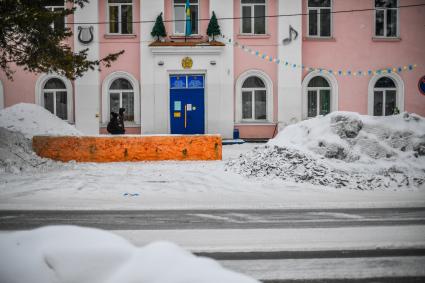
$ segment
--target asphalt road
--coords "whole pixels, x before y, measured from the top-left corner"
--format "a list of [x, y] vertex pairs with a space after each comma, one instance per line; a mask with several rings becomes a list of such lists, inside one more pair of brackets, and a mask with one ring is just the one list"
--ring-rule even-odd
[[[31, 229], [48, 225], [75, 225], [99, 228], [107, 230], [180, 230], [203, 229], [274, 229], [297, 228], [325, 228], [379, 226], [425, 225], [425, 208], [415, 208], [321, 209], [243, 210], [186, 210], [92, 211], [55, 211], [51, 210], [45, 211], [0, 211], [0, 230], [6, 231]], [[423, 268], [425, 261], [425, 248], [399, 249], [347, 250], [313, 250], [258, 252], [211, 252], [197, 253], [198, 255], [210, 257], [220, 261], [224, 266], [251, 276], [267, 283], [319, 283], [324, 282], [337, 283], [341, 282], [366, 283], [388, 282], [392, 283], [407, 282], [425, 282], [425, 272]]]
[[161, 210], [119, 211], [74, 211], [70, 210], [64, 211], [0, 211], [0, 230], [26, 230], [48, 225], [75, 225], [98, 228], [109, 230], [149, 230], [188, 229], [249, 229], [304, 228], [329, 228], [344, 227], [379, 226], [425, 225], [425, 207], [417, 208], [392, 208], [360, 209], [307, 209], [297, 210], [293, 209], [287, 210]]

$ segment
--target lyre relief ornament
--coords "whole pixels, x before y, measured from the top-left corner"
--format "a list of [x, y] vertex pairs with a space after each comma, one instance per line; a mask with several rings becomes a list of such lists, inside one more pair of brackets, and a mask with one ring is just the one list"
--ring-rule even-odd
[[87, 27], [78, 26], [78, 38], [79, 42], [85, 45], [86, 45], [90, 44], [93, 40], [94, 39], [94, 35], [93, 30], [94, 30], [93, 26]]

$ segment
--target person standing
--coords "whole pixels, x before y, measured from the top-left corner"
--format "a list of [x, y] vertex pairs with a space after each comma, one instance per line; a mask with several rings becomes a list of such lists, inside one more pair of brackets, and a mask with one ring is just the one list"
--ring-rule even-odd
[[120, 131], [120, 134], [125, 134], [124, 117], [125, 108], [120, 108], [119, 111], [118, 119], [118, 123]]

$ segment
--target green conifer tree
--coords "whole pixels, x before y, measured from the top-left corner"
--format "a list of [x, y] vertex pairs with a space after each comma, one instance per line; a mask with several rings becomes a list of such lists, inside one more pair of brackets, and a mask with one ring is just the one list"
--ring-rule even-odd
[[209, 23], [207, 30], [207, 35], [213, 37], [213, 41], [215, 41], [215, 36], [221, 34], [220, 26], [219, 26], [214, 10], [212, 13], [212, 16]]
[[157, 16], [155, 24], [152, 30], [151, 34], [154, 38], [156, 35], [158, 42], [160, 39], [160, 37], [164, 37], [167, 35], [166, 32], [166, 31], [162, 16], [162, 12]]

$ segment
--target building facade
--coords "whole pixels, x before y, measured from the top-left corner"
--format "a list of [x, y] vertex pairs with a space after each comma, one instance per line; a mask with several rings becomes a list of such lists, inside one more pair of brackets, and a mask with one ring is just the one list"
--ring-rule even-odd
[[[11, 82], [0, 72], [0, 108], [22, 102], [39, 104], [87, 134], [105, 134], [110, 112], [122, 107], [126, 108], [126, 128], [128, 134], [220, 134], [225, 138], [232, 138], [234, 129], [238, 129], [242, 138], [261, 139], [273, 137], [281, 127], [301, 120], [339, 110], [379, 116], [392, 114], [396, 111], [406, 111], [425, 116], [425, 97], [418, 88], [418, 83], [425, 74], [425, 3], [421, 0], [190, 0], [192, 21], [190, 37], [185, 36], [185, 0], [91, 0], [89, 4], [65, 19], [63, 24], [73, 29], [74, 34], [69, 43], [75, 51], [89, 48], [89, 58], [96, 59], [124, 49], [125, 53], [109, 68], [98, 71], [91, 71], [81, 78], [71, 81], [55, 74], [31, 74], [18, 69]], [[162, 12], [168, 37], [157, 43], [150, 34], [156, 17]], [[213, 10], [217, 16], [222, 35], [214, 42], [205, 34]], [[63, 1], [56, 1], [49, 9], [61, 8]]]

